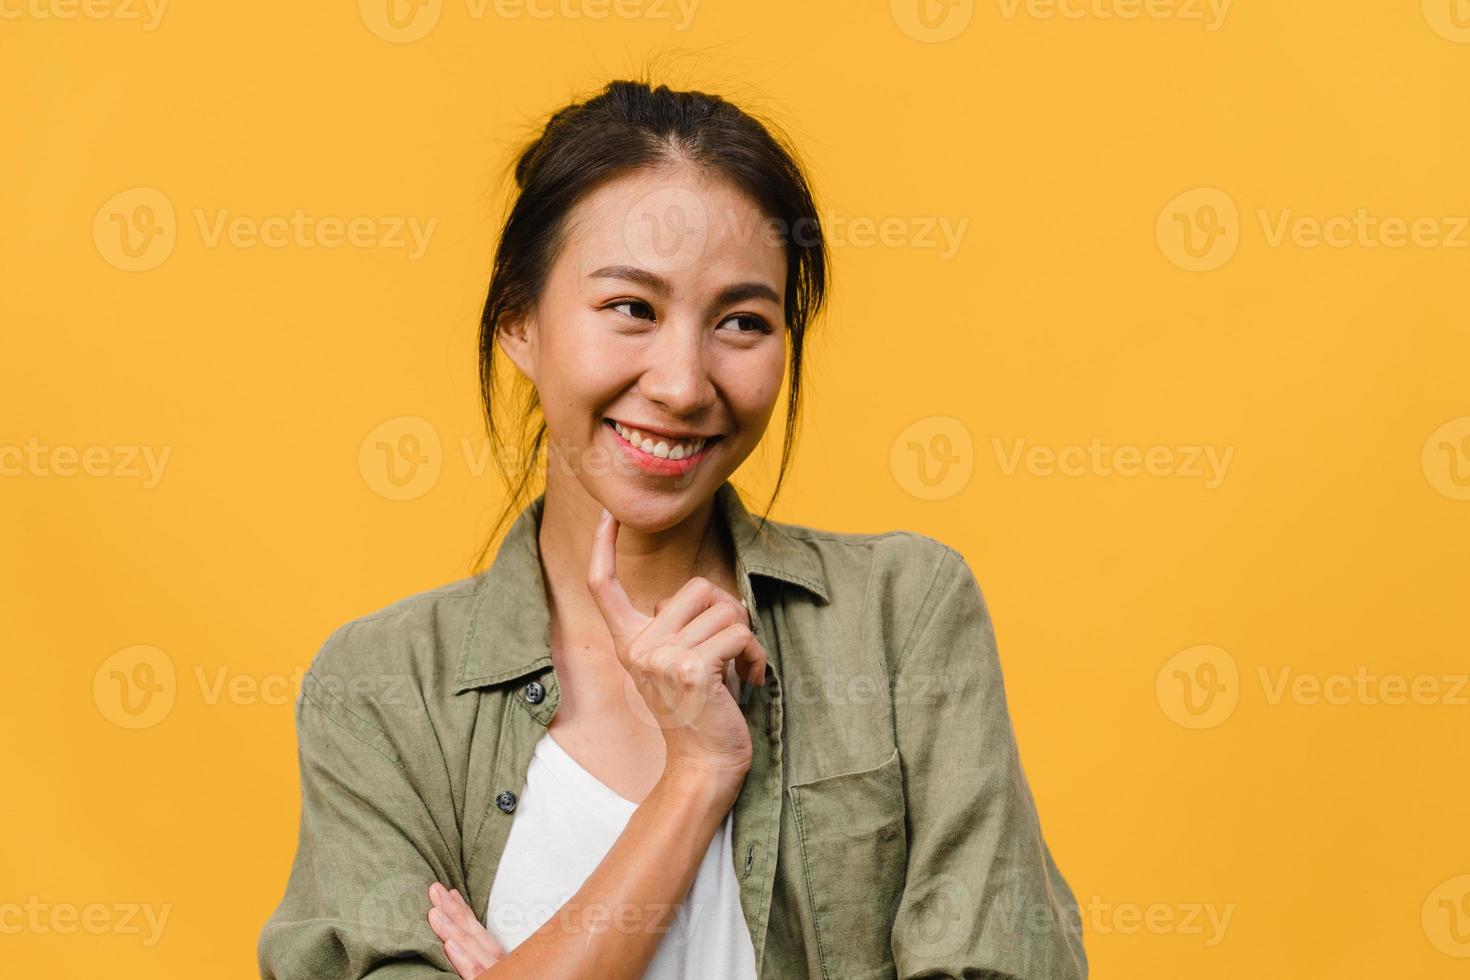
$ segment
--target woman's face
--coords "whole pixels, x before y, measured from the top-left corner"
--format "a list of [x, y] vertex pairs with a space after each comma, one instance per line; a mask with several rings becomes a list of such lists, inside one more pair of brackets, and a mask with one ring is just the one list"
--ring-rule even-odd
[[736, 188], [683, 167], [640, 170], [604, 184], [581, 201], [570, 217], [567, 234], [533, 313], [501, 330], [501, 346], [536, 385], [548, 427], [548, 485], [572, 478], [625, 523], [644, 531], [662, 530], [689, 516], [714, 493], [759, 443], [773, 411], [784, 373], [786, 253], [768, 218]]

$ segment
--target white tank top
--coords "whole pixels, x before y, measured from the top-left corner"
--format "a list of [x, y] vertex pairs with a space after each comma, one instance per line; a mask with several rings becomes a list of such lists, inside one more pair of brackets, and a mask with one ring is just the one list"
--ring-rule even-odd
[[[507, 953], [539, 928], [577, 892], [607, 854], [638, 805], [614, 792], [574, 760], [547, 732], [536, 745], [490, 894], [486, 926]], [[755, 980], [754, 948], [743, 913], [732, 854], [732, 810], [715, 833], [688, 892], [664, 934], [644, 976], [648, 980]]]

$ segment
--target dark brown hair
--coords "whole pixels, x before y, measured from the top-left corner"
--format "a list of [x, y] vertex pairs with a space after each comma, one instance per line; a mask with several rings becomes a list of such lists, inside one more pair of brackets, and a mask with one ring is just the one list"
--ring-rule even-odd
[[790, 145], [762, 121], [720, 97], [697, 91], [677, 91], [640, 81], [614, 80], [592, 98], [563, 107], [551, 115], [539, 134], [519, 152], [514, 168], [516, 194], [500, 234], [479, 332], [479, 362], [482, 404], [493, 460], [512, 493], [472, 566], [482, 569], [503, 526], [526, 505], [546, 431], [534, 385], [520, 404], [520, 442], [512, 452], [493, 412], [496, 337], [503, 319], [532, 311], [565, 238], [568, 216], [583, 197], [605, 182], [640, 168], [686, 162], [733, 185], [752, 199], [782, 236], [787, 256], [785, 315], [791, 343], [791, 374], [783, 450], [776, 486], [761, 518], [762, 527], [784, 479], [799, 420], [804, 338], [825, 297], [828, 276], [826, 248], [812, 193]]

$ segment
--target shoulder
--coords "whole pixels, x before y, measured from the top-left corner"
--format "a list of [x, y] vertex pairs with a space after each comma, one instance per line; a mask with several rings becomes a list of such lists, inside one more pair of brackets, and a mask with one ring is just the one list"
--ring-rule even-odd
[[331, 631], [312, 660], [309, 672], [319, 680], [350, 675], [361, 677], [374, 673], [395, 674], [443, 663], [457, 653], [485, 578], [483, 573], [411, 594], [348, 620]]
[[943, 541], [916, 531], [899, 529], [877, 532], [847, 532], [824, 529], [806, 525], [770, 521], [788, 535], [812, 548], [822, 551], [855, 550], [885, 555], [897, 555], [959, 553]]
[[833, 594], [853, 594], [856, 588], [871, 596], [873, 590], [895, 604], [908, 608], [946, 580], [968, 572], [968, 566], [961, 552], [939, 539], [916, 531], [901, 529], [867, 533], [834, 531], [802, 525], [782, 523], [778, 526], [799, 548], [812, 558], [826, 579]]
[[343, 622], [326, 637], [303, 676], [297, 702], [296, 723], [303, 752], [327, 753], [338, 764], [345, 753], [371, 750], [405, 771], [430, 771], [442, 749], [433, 733], [445, 723], [453, 707], [448, 680], [460, 659], [463, 635], [480, 588], [481, 575], [418, 592]]
[[[941, 677], [965, 675], [982, 682], [968, 689], [980, 692], [999, 680], [994, 632], [980, 586], [963, 553], [933, 535], [905, 529], [868, 533], [848, 533], [788, 524], [780, 529], [808, 554], [795, 564], [821, 570], [815, 574], [830, 594], [828, 603], [796, 602], [785, 609], [787, 633], [800, 641], [801, 660], [822, 678], [845, 678], [860, 672], [923, 685]], [[788, 675], [797, 668], [787, 661]]]
[[[977, 617], [987, 618], [977, 581], [964, 556], [957, 549], [931, 535], [905, 529], [866, 533], [841, 532], [782, 522], [778, 527], [800, 556], [790, 564], [809, 574], [826, 592], [828, 601], [815, 608], [805, 607], [798, 610], [813, 636], [865, 637], [877, 642], [893, 669], [918, 637], [933, 632], [932, 623], [958, 612], [973, 625]], [[834, 652], [836, 656], [851, 657], [851, 650]]]

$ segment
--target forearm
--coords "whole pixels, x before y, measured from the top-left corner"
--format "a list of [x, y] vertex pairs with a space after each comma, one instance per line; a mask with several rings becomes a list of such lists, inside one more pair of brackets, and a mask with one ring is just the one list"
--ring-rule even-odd
[[515, 977], [519, 980], [636, 979], [642, 977], [691, 885], [715, 832], [733, 805], [733, 793], [705, 778], [666, 773], [637, 810], [600, 864], [571, 898], [546, 922], [494, 966], [480, 974], [480, 980]]

